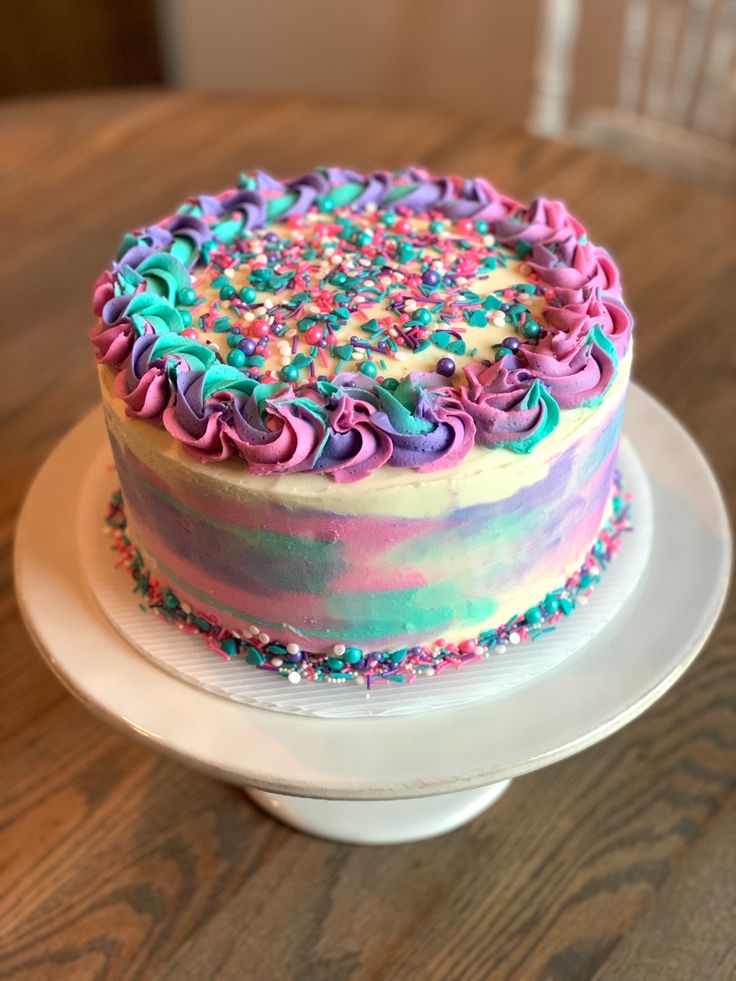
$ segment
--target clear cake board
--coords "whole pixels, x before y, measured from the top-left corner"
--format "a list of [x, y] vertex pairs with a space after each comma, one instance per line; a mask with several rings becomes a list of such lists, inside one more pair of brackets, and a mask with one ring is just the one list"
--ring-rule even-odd
[[103, 529], [103, 519], [111, 494], [119, 485], [107, 441], [102, 443], [85, 477], [77, 510], [77, 540], [90, 586], [100, 606], [115, 628], [147, 659], [190, 684], [236, 702], [273, 711], [336, 718], [409, 715], [441, 710], [497, 698], [553, 669], [564, 660], [575, 655], [615, 617], [631, 595], [646, 567], [652, 541], [653, 525], [652, 498], [645, 471], [629, 440], [623, 437], [618, 458], [625, 492], [633, 494], [632, 520], [634, 532], [624, 536], [619, 550], [586, 604], [578, 606], [569, 619], [561, 621], [553, 632], [542, 634], [538, 640], [508, 647], [505, 652], [433, 677], [419, 677], [413, 684], [377, 686], [367, 693], [365, 687], [349, 682], [339, 685], [307, 682], [293, 686], [282, 676], [257, 669], [241, 660], [220, 659], [197, 634], [186, 634], [154, 614], [142, 610], [128, 570], [115, 567], [118, 556]]

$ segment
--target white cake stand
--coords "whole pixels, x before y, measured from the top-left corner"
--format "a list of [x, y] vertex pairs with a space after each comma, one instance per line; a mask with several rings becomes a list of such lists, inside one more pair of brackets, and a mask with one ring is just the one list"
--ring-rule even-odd
[[354, 843], [383, 844], [420, 839], [449, 831], [476, 816], [501, 795], [514, 777], [565, 758], [616, 731], [646, 709], [676, 681], [694, 659], [712, 629], [726, 595], [731, 559], [730, 531], [724, 504], [709, 466], [690, 437], [662, 406], [635, 385], [631, 392], [625, 430], [646, 467], [654, 498], [655, 525], [651, 556], [638, 590], [616, 619], [579, 652], [548, 673], [498, 699], [419, 716], [328, 719], [267, 711], [230, 701], [181, 681], [141, 657], [109, 623], [89, 591], [76, 548], [74, 512], [85, 470], [98, 449], [100, 413], [92, 413], [63, 439], [35, 478], [22, 511], [16, 539], [16, 583], [22, 613], [35, 644], [62, 682], [98, 716], [149, 745], [205, 772], [243, 786], [261, 807], [288, 824], [318, 836]]

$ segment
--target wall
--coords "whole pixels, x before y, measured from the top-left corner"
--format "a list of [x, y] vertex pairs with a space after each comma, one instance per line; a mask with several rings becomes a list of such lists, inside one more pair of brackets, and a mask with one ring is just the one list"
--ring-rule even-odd
[[484, 116], [518, 128], [526, 123], [533, 81], [532, 66], [536, 42], [537, 3], [490, 0], [273, 0], [261, 3], [242, 0], [159, 0], [165, 40], [164, 52], [168, 76], [175, 84], [206, 90], [299, 94], [387, 104], [433, 106], [455, 110], [462, 115]]

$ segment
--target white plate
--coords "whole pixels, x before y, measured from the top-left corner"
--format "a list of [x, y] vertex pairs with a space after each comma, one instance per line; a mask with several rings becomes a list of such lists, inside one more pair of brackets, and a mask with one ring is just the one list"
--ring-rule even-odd
[[16, 580], [21, 610], [35, 642], [61, 680], [99, 716], [166, 753], [225, 779], [276, 793], [331, 800], [384, 801], [454, 793], [504, 780], [569, 756], [617, 730], [649, 706], [671, 686], [694, 659], [716, 621], [727, 590], [731, 550], [728, 520], [717, 485], [699, 449], [666, 409], [634, 385], [624, 428], [645, 466], [653, 494], [655, 520], [651, 558], [637, 591], [613, 622], [578, 653], [548, 673], [498, 700], [410, 717], [326, 719], [272, 712], [236, 703], [181, 682], [141, 657], [117, 632], [99, 610], [85, 580], [75, 545], [75, 507], [82, 478], [97, 448], [101, 423], [99, 412], [86, 417], [55, 449], [35, 480], [24, 505], [16, 539]]
[[112, 492], [120, 486], [105, 432], [100, 431], [98, 447], [86, 472], [78, 495], [77, 532], [82, 566], [102, 612], [133, 647], [160, 667], [191, 684], [241, 703], [272, 710], [334, 718], [351, 718], [384, 715], [409, 715], [454, 708], [480, 700], [503, 697], [512, 689], [552, 669], [589, 643], [618, 613], [634, 591], [646, 567], [651, 547], [653, 526], [651, 494], [645, 472], [629, 439], [623, 438], [619, 458], [625, 491], [634, 494], [634, 535], [623, 535], [619, 550], [588, 603], [580, 603], [571, 618], [562, 620], [556, 629], [533, 642], [508, 647], [505, 652], [435, 677], [421, 677], [412, 684], [377, 687], [370, 692], [354, 683], [338, 686], [326, 684], [288, 684], [283, 676], [255, 669], [242, 659], [227, 660], [214, 654], [199, 634], [185, 634], [160, 617], [141, 611], [139, 595], [133, 593], [130, 571], [116, 567], [117, 553], [111, 551], [110, 539], [102, 534], [102, 521]]

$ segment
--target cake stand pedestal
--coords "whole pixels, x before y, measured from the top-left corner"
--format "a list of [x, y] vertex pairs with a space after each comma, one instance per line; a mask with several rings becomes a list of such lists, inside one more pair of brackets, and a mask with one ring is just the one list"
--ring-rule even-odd
[[[663, 407], [634, 385], [624, 428], [645, 466], [653, 494], [655, 525], [650, 560], [637, 590], [614, 621], [581, 650], [554, 669], [496, 699], [420, 715], [333, 719], [276, 712], [240, 704], [183, 682], [143, 658], [110, 624], [88, 587], [75, 540], [75, 510], [85, 471], [99, 447], [101, 413], [91, 413], [60, 442], [36, 477], [23, 507], [16, 539], [16, 583], [21, 612], [38, 649], [61, 681], [99, 717], [158, 751], [243, 788], [267, 812], [301, 830], [330, 839], [360, 844], [386, 844], [431, 837], [462, 825], [498, 799], [514, 777], [568, 757], [616, 731], [651, 705], [681, 676], [704, 644], [726, 596], [732, 550], [727, 516], [716, 482], [698, 447]], [[102, 515], [89, 514], [90, 523], [99, 523]]]

